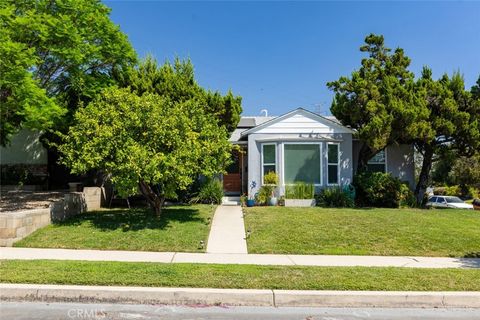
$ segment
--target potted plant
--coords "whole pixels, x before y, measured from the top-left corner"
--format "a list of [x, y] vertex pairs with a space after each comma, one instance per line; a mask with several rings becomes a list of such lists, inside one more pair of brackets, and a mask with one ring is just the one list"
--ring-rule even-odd
[[250, 190], [247, 201], [247, 207], [253, 207], [255, 205], [255, 201], [254, 197], [253, 190], [256, 186], [256, 182], [254, 181], [252, 181], [250, 185]]
[[278, 182], [278, 177], [276, 173], [272, 171], [269, 171], [264, 177], [264, 187], [268, 188], [268, 192], [269, 196], [268, 203], [271, 206], [275, 206], [278, 204], [278, 200], [275, 194]]
[[316, 202], [314, 198], [314, 188], [313, 184], [298, 183], [286, 186], [285, 193], [285, 207], [308, 207], [315, 206]]

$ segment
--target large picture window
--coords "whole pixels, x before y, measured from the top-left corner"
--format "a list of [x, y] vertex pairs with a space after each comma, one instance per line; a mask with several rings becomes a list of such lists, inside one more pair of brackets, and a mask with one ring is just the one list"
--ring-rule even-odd
[[367, 171], [370, 172], [386, 172], [386, 155], [385, 150], [381, 150], [383, 151], [378, 152], [375, 156], [370, 159], [367, 164]]
[[321, 184], [321, 169], [320, 144], [284, 144], [284, 184], [292, 184], [300, 182], [316, 184]]
[[327, 144], [328, 152], [327, 154], [328, 164], [327, 178], [328, 184], [338, 184], [339, 180], [339, 145], [337, 144], [329, 144], [331, 143]]
[[276, 145], [274, 144], [263, 144], [262, 147], [262, 168], [263, 172], [262, 179], [263, 181], [263, 176], [270, 172], [277, 172], [276, 167]]

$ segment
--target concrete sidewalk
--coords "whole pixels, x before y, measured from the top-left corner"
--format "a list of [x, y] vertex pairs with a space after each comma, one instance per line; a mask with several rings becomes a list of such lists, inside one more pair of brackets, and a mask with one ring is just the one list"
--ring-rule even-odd
[[290, 307], [372, 307], [419, 308], [480, 308], [480, 292], [459, 292], [379, 291], [321, 291], [254, 289], [224, 289], [202, 288], [164, 288], [142, 287], [94, 286], [20, 284], [0, 284], [0, 301], [37, 301], [48, 302], [115, 303], [155, 304], [202, 306], [257, 306]]
[[104, 261], [143, 262], [170, 263], [196, 263], [219, 264], [235, 264], [301, 266], [350, 266], [428, 268], [480, 268], [480, 258], [409, 257], [395, 256], [343, 256], [321, 255], [285, 255], [263, 254], [236, 254], [192, 253], [126, 251], [81, 250], [67, 249], [52, 249], [18, 248], [2, 247], [0, 251], [0, 259], [39, 260], [43, 259], [50, 260], [71, 260]]
[[246, 237], [244, 228], [243, 213], [240, 206], [228, 205], [222, 205], [217, 207], [214, 216], [207, 244], [207, 253], [247, 254], [247, 250]]

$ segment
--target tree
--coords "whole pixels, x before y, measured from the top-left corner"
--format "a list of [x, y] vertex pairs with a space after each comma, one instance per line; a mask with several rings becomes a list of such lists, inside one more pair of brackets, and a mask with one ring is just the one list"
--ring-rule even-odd
[[190, 60], [183, 61], [176, 58], [173, 64], [167, 62], [160, 67], [152, 56], [147, 56], [139, 65], [128, 70], [121, 82], [121, 86], [131, 88], [132, 92], [141, 95], [145, 93], [153, 93], [167, 97], [174, 102], [183, 102], [192, 99], [196, 99], [201, 102], [205, 112], [213, 115], [219, 120], [219, 124], [225, 126], [228, 132], [232, 132], [236, 127], [240, 119], [240, 115], [242, 111], [241, 103], [242, 99], [240, 96], [234, 96], [230, 90], [224, 97], [220, 93], [203, 89], [195, 80], [193, 65]]
[[433, 134], [423, 136], [419, 135], [414, 141], [416, 148], [423, 156], [423, 161], [418, 182], [415, 189], [415, 195], [419, 204], [423, 202], [433, 163], [439, 158], [435, 155], [444, 154], [448, 150], [454, 151], [457, 156], [472, 156], [480, 146], [480, 103], [471, 92], [465, 91], [463, 77], [457, 72], [451, 78], [445, 75], [438, 81], [432, 80], [432, 71], [424, 66], [421, 77], [416, 84], [425, 94], [424, 96], [429, 113], [427, 119]]
[[64, 138], [66, 142], [59, 147], [63, 156], [62, 161], [76, 173], [82, 173], [92, 169], [100, 169], [109, 174], [114, 185], [121, 195], [126, 196], [136, 194], [139, 189], [157, 215], [161, 215], [163, 205], [166, 198], [174, 198], [176, 190], [187, 188], [199, 174], [209, 176], [222, 171], [230, 156], [231, 145], [228, 141], [228, 133], [224, 126], [219, 125], [215, 115], [205, 111], [202, 100], [193, 98], [182, 101], [175, 101], [168, 96], [147, 92], [139, 95], [128, 88], [108, 88], [100, 96], [84, 108], [80, 108], [75, 115], [75, 123]]
[[0, 71], [2, 75], [0, 82], [0, 96], [2, 123], [0, 142], [3, 146], [8, 143], [10, 136], [24, 126], [42, 129], [52, 127], [56, 130], [67, 130], [71, 119], [80, 102], [88, 102], [104, 88], [115, 83], [115, 76], [127, 67], [135, 62], [136, 56], [127, 38], [109, 18], [110, 9], [97, 0], [64, 0], [60, 1], [40, 0], [3, 0], [0, 4]]
[[392, 54], [390, 49], [385, 46], [383, 36], [371, 34], [365, 38], [365, 44], [359, 50], [368, 53], [368, 58], [362, 59], [360, 69], [353, 72], [350, 77], [341, 77], [336, 81], [327, 83], [328, 87], [336, 93], [331, 108], [332, 114], [340, 120], [343, 125], [349, 126], [357, 131], [357, 136], [363, 142], [359, 150], [357, 172], [365, 171], [369, 159], [389, 145], [396, 143], [409, 143], [413, 137], [431, 135], [428, 124], [423, 120], [428, 113], [420, 93], [416, 91], [413, 73], [408, 70], [410, 59], [405, 55], [403, 49], [397, 48]]
[[465, 186], [468, 185], [475, 185], [480, 186], [480, 152], [475, 155], [471, 157], [460, 157], [456, 159], [451, 171], [450, 176], [452, 181], [457, 184]]

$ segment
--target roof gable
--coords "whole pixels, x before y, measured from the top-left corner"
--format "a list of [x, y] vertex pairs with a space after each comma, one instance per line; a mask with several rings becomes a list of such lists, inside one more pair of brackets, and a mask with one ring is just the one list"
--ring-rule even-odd
[[253, 133], [279, 134], [296, 133], [317, 133], [321, 134], [342, 133], [353, 133], [353, 130], [325, 117], [309, 111], [302, 108], [298, 108], [288, 113], [261, 124], [242, 133], [242, 137]]

